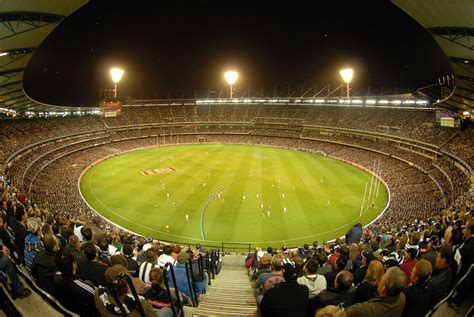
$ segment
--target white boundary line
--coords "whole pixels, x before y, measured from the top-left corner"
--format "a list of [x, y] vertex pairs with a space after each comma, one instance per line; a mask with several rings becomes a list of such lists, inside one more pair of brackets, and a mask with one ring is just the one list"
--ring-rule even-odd
[[[143, 235], [122, 227], [104, 216], [95, 210], [86, 200], [82, 194], [80, 187], [81, 180], [84, 174], [90, 169], [102, 161], [103, 161], [112, 157], [135, 151], [152, 148], [167, 147], [185, 145], [199, 145], [204, 143], [184, 143], [180, 144], [173, 144], [156, 146], [142, 147], [130, 150], [123, 151], [118, 153], [114, 153], [98, 160], [89, 165], [81, 174], [78, 180], [78, 190], [83, 200], [92, 211], [109, 223], [123, 230], [138, 236], [143, 236]], [[379, 176], [362, 166], [352, 162], [336, 157], [329, 155], [324, 155], [310, 151], [310, 154], [328, 157], [340, 161], [344, 162], [375, 176], [383, 184], [387, 191], [388, 195], [388, 200], [386, 205], [382, 212], [368, 224], [363, 227], [369, 226], [381, 217], [385, 213], [389, 206], [391, 201], [391, 192], [386, 182]], [[335, 231], [347, 226], [362, 217], [359, 215], [357, 218], [343, 225], [328, 231], [321, 232], [311, 235], [296, 238], [288, 239], [265, 241], [241, 241], [243, 242], [232, 241], [232, 243], [259, 244], [272, 243], [279, 243], [283, 241], [292, 241], [305, 239], [318, 236]], [[194, 241], [203, 241], [202, 239], [190, 238], [163, 232], [158, 230], [147, 227], [121, 216], [125, 220], [152, 231], [179, 238], [188, 239]], [[293, 149], [286, 147], [273, 146], [256, 144], [225, 143], [228, 144], [254, 146], [263, 146], [275, 148], [282, 148], [295, 151], [300, 151], [297, 149]], [[215, 243], [226, 243], [226, 241], [205, 240], [206, 242]], [[212, 144], [223, 144], [221, 143], [205, 143], [205, 145]], [[328, 241], [334, 241], [334, 239]], [[301, 151], [307, 153], [309, 152]]]

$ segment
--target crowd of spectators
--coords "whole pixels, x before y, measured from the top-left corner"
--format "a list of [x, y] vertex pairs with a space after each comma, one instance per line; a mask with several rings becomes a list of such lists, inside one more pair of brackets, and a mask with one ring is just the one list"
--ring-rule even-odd
[[[434, 156], [412, 150], [382, 139], [303, 128], [302, 124], [349, 128], [408, 137], [439, 145], [444, 143], [453, 133], [432, 125], [431, 111], [411, 111], [408, 120], [404, 111], [391, 109], [380, 110], [295, 106], [234, 105], [226, 108], [222, 106], [132, 107], [124, 108], [124, 115], [116, 119], [91, 117], [9, 121], [1, 131], [5, 141], [0, 146], [0, 161], [4, 162], [9, 155], [31, 143], [93, 130], [100, 132], [55, 140], [26, 152], [7, 167], [8, 174], [0, 183], [2, 201], [0, 237], [3, 244], [0, 268], [8, 274], [12, 283], [14, 296], [26, 297], [30, 291], [22, 286], [15, 274], [14, 262], [24, 264], [45, 291], [55, 295], [70, 309], [107, 315], [107, 310], [117, 310], [117, 304], [110, 295], [110, 288], [117, 276], [129, 273], [140, 294], [148, 298], [145, 305], [151, 311], [169, 307], [163, 296], [163, 267], [166, 262], [175, 265], [180, 280], [177, 285], [186, 297], [191, 295], [185, 281], [184, 262], [196, 256], [182, 250], [177, 246], [169, 247], [156, 242], [151, 243], [120, 230], [91, 211], [80, 196], [76, 181], [87, 166], [109, 155], [143, 147], [179, 143], [224, 143], [278, 146], [317, 153], [352, 162], [370, 171], [376, 162], [380, 162], [379, 176], [386, 182], [391, 194], [391, 202], [384, 214], [369, 226], [361, 230], [361, 237], [352, 241], [316, 244], [290, 253], [286, 248], [265, 255], [256, 251], [250, 276], [257, 293], [261, 315], [273, 315], [275, 309], [295, 309], [296, 314], [311, 311], [336, 311], [335, 305], [347, 307], [346, 314], [351, 315], [374, 309], [399, 309], [405, 315], [426, 310], [450, 288], [472, 262], [472, 210], [468, 179], [449, 156]], [[467, 129], [443, 147], [472, 165], [472, 129]], [[64, 297], [64, 289], [84, 299], [83, 304]], [[130, 298], [130, 291], [124, 283], [121, 295], [124, 299]], [[291, 298], [292, 307], [281, 307], [282, 298]], [[204, 291], [205, 280], [194, 286], [198, 292]], [[413, 306], [413, 298], [422, 296], [425, 301]], [[463, 254], [463, 260], [452, 258], [456, 250]], [[413, 167], [395, 158], [402, 158], [421, 168]], [[134, 126], [119, 130], [107, 129], [125, 125]], [[249, 122], [244, 124], [219, 124], [222, 122]], [[158, 123], [170, 125], [135, 126]], [[168, 315], [169, 309], [162, 309], [161, 314]], [[129, 311], [137, 309], [130, 303]]]
[[423, 316], [432, 309], [456, 287], [456, 292], [448, 300], [448, 305], [455, 309], [464, 300], [468, 300], [472, 290], [474, 255], [474, 211], [465, 208], [457, 211], [442, 210], [433, 217], [425, 218], [399, 226], [389, 226], [384, 230], [362, 229], [358, 223], [347, 232], [345, 237], [329, 243], [314, 241], [312, 246], [305, 245], [294, 249], [288, 249], [284, 244], [279, 250], [268, 247], [266, 252], [257, 247], [253, 253], [249, 253], [245, 263], [255, 292], [259, 316], [334, 316]]

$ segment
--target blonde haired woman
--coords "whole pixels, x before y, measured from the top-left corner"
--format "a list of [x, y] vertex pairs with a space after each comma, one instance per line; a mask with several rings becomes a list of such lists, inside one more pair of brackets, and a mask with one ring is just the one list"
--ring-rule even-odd
[[360, 303], [369, 300], [377, 295], [377, 289], [382, 277], [384, 273], [384, 268], [382, 263], [378, 260], [374, 260], [369, 263], [366, 275], [362, 282], [358, 286], [356, 290], [356, 303]]

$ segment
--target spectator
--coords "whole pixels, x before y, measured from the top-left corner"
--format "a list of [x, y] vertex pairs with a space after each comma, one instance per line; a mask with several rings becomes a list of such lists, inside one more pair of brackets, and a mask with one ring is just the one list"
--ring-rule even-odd
[[353, 274], [345, 270], [341, 270], [337, 275], [335, 281], [335, 288], [331, 290], [330, 289], [322, 291], [319, 295], [314, 298], [310, 300], [310, 309], [313, 311], [324, 307], [328, 305], [340, 305], [343, 307], [348, 307], [353, 304], [355, 300], [356, 290], [355, 286], [353, 284]]
[[9, 278], [12, 285], [13, 297], [25, 298], [31, 295], [31, 290], [23, 287], [17, 275], [15, 266], [11, 260], [9, 256], [10, 252], [6, 246], [3, 246], [0, 255], [0, 269], [6, 273]]
[[424, 316], [428, 312], [429, 308], [430, 300], [432, 296], [432, 288], [429, 280], [432, 270], [431, 264], [428, 260], [419, 260], [411, 272], [410, 286], [403, 291], [406, 297], [406, 301], [402, 316]]
[[[185, 264], [189, 258], [187, 252], [183, 250], [178, 255], [177, 260], [177, 264], [174, 268], [175, 275], [176, 279], [176, 285], [179, 291], [192, 299], [191, 290], [189, 287]], [[207, 285], [203, 285], [206, 283], [194, 283], [190, 281], [192, 286], [197, 294], [201, 293], [206, 289]], [[169, 285], [174, 285], [171, 275], [170, 273], [168, 276], [168, 281]]]
[[44, 250], [37, 253], [33, 260], [31, 271], [34, 278], [38, 281], [38, 285], [44, 290], [50, 294], [54, 294], [53, 287], [53, 283], [54, 277], [57, 271], [57, 267], [55, 261], [56, 252], [59, 250], [59, 245], [56, 236], [52, 233], [47, 233], [43, 238]]
[[146, 283], [150, 282], [149, 281], [149, 275], [152, 268], [157, 267], [157, 259], [156, 252], [151, 248], [146, 251], [146, 261], [141, 264], [139, 268], [139, 269], [138, 277]]
[[324, 275], [327, 273], [331, 272], [333, 269], [333, 268], [327, 261], [327, 257], [325, 253], [323, 252], [317, 252], [316, 257], [319, 267], [317, 271], [317, 274]]
[[301, 285], [296, 282], [298, 274], [294, 264], [286, 262], [282, 268], [284, 280], [285, 281], [280, 283], [266, 292], [258, 305], [259, 311], [262, 317], [270, 316], [274, 317], [282, 316], [303, 317], [307, 317], [307, 310], [309, 293], [308, 289], [305, 285]]
[[158, 257], [158, 266], [163, 269], [167, 263], [171, 263], [172, 265], [176, 265], [176, 261], [172, 256], [172, 250], [171, 246], [167, 245], [163, 247], [163, 254]]
[[259, 262], [259, 266], [255, 268], [255, 270], [252, 275], [251, 280], [252, 281], [256, 281], [261, 274], [266, 273], [271, 273], [270, 260], [267, 256], [263, 256], [265, 257], [261, 257]]
[[341, 316], [355, 317], [370, 316], [399, 317], [401, 316], [405, 305], [405, 296], [402, 292], [406, 284], [406, 274], [397, 267], [391, 267], [384, 274], [377, 290], [378, 296], [368, 301], [361, 303], [359, 303], [347, 308], [342, 312]]
[[458, 277], [461, 277], [465, 275], [472, 264], [474, 264], [474, 223], [471, 219], [466, 225], [463, 231], [465, 241], [460, 245], [459, 250], [458, 248], [460, 257], [454, 257], [459, 259], [458, 264], [459, 265], [458, 270]]
[[407, 276], [407, 280], [410, 280], [411, 274], [411, 272], [415, 266], [417, 262], [416, 256], [417, 252], [418, 251], [414, 248], [409, 248], [405, 250], [404, 255], [403, 263], [400, 265], [400, 269], [405, 272], [406, 276]]
[[139, 267], [137, 262], [133, 257], [133, 247], [129, 244], [124, 244], [121, 251], [127, 262], [127, 268], [128, 270], [130, 275], [135, 277], [138, 276], [138, 269]]
[[305, 264], [303, 269], [304, 273], [304, 276], [297, 278], [297, 282], [302, 285], [307, 285], [309, 293], [308, 294], [309, 298], [312, 298], [316, 296], [321, 292], [326, 289], [327, 284], [324, 275], [319, 275], [315, 272], [317, 272], [318, 265], [315, 260], [308, 260]]
[[171, 300], [166, 291], [163, 287], [163, 273], [162, 269], [158, 268], [153, 268], [149, 274], [149, 280], [152, 286], [145, 290], [144, 296], [148, 301], [151, 305], [155, 311], [160, 317], [169, 316], [173, 316], [173, 313], [171, 309], [172, 305]]
[[86, 259], [79, 263], [79, 274], [83, 280], [88, 280], [91, 282], [97, 287], [101, 285], [105, 285], [105, 271], [107, 267], [105, 264], [97, 260], [98, 258], [98, 251], [96, 247], [90, 240], [83, 245], [83, 249]]
[[74, 256], [76, 263], [81, 263], [84, 259], [85, 261], [85, 256], [81, 251], [81, 245], [79, 239], [76, 235], [70, 235], [68, 239], [68, 243], [66, 247], [70, 253]]
[[349, 245], [352, 243], [359, 243], [362, 236], [363, 231], [362, 229], [362, 225], [361, 223], [357, 223], [350, 229], [346, 232], [345, 238], [345, 242], [348, 246]]
[[375, 297], [377, 293], [378, 286], [384, 273], [384, 269], [383, 265], [380, 261], [374, 260], [369, 263], [368, 269], [363, 281], [357, 286], [356, 293], [356, 302], [359, 303], [367, 301]]
[[105, 236], [98, 239], [99, 255], [98, 260], [103, 263], [107, 266], [111, 266], [111, 262], [110, 259], [111, 253], [109, 253], [109, 243]]
[[27, 268], [31, 269], [34, 257], [36, 256], [36, 254], [44, 249], [43, 244], [40, 238], [41, 235], [39, 223], [33, 218], [29, 218], [27, 223], [28, 229], [28, 233], [25, 239], [25, 246], [24, 251], [25, 263]]
[[354, 274], [354, 283], [355, 285], [359, 285], [364, 279], [368, 269], [368, 267], [372, 261], [376, 259], [372, 252], [365, 250], [361, 252], [362, 258], [361, 265], [356, 271]]
[[432, 305], [438, 302], [446, 296], [451, 287], [453, 279], [453, 273], [451, 269], [450, 265], [453, 255], [451, 248], [446, 246], [444, 246], [439, 249], [436, 260], [436, 266], [432, 276], [431, 282], [433, 291], [432, 301]]
[[82, 316], [93, 316], [97, 314], [97, 310], [95, 306], [94, 297], [95, 289], [92, 283], [81, 280], [77, 274], [77, 263], [74, 256], [66, 249], [57, 251], [55, 258], [56, 265], [59, 271], [54, 278], [54, 295], [64, 307], [73, 312]]
[[283, 257], [280, 253], [273, 256], [271, 263], [272, 269], [271, 273], [262, 273], [254, 283], [252, 283], [252, 287], [260, 290], [261, 295], [262, 294], [279, 283], [283, 282], [284, 280], [282, 268], [283, 268]]
[[128, 275], [127, 269], [120, 265], [115, 265], [106, 269], [105, 273], [106, 287], [101, 287], [96, 290], [95, 295], [95, 304], [102, 317], [111, 317], [123, 314], [121, 305], [116, 302], [114, 295], [116, 291], [120, 300], [123, 304], [126, 310], [125, 315], [132, 317], [136, 317], [141, 316], [139, 305], [141, 305], [146, 317], [156, 317], [156, 314], [148, 301], [143, 297], [139, 295], [138, 299], [141, 303], [137, 303], [131, 295], [131, 291], [125, 280], [121, 280], [121, 282], [117, 282], [119, 276]]
[[344, 255], [339, 255], [336, 259], [333, 264], [333, 269], [331, 272], [327, 273], [324, 275], [326, 279], [327, 285], [327, 289], [332, 289], [336, 286], [334, 286], [335, 282], [335, 279], [338, 273], [342, 271], [347, 263], [347, 259]]

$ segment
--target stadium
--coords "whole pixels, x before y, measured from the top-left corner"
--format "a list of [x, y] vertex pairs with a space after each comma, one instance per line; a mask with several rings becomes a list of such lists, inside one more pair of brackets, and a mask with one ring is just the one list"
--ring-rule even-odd
[[[38, 311], [47, 315], [113, 315], [97, 294], [102, 291], [112, 293], [127, 280], [126, 292], [137, 302], [137, 315], [182, 316], [307, 316], [337, 306], [355, 310], [371, 304], [370, 298], [356, 299], [356, 288], [363, 284], [370, 261], [384, 264], [386, 279], [403, 271], [403, 301], [399, 315], [472, 315], [474, 160], [473, 94], [472, 17], [474, 6], [466, 1], [440, 1], [428, 5], [421, 1], [391, 1], [425, 28], [447, 56], [453, 73], [440, 76], [439, 82], [406, 94], [349, 96], [349, 81], [335, 89], [316, 90], [309, 96], [232, 95], [228, 97], [164, 99], [106, 99], [98, 108], [50, 105], [31, 99], [23, 87], [23, 75], [36, 48], [60, 23], [88, 1], [76, 0], [65, 3], [58, 1], [5, 1], [0, 9], [3, 26], [0, 50], [0, 158], [3, 226], [0, 233], [4, 250], [1, 259], [2, 309], [6, 316], [26, 316]], [[269, 303], [272, 291], [253, 274], [266, 268], [265, 273], [285, 276], [283, 283], [298, 288], [287, 273], [297, 268], [298, 279], [313, 274], [327, 279], [320, 294], [299, 296], [291, 308]], [[153, 299], [141, 300], [154, 287], [148, 274], [154, 266], [162, 277], [158, 287], [168, 298], [169, 306], [157, 307]], [[92, 307], [71, 302], [73, 288], [58, 289], [74, 269], [74, 283], [87, 291], [82, 302], [92, 301]], [[115, 315], [125, 315], [124, 297], [114, 296]], [[325, 274], [308, 271], [308, 263], [319, 263], [318, 269], [327, 268]], [[409, 292], [418, 285], [431, 289], [421, 296]], [[326, 297], [342, 292], [348, 296], [330, 301]], [[348, 275], [348, 289], [337, 289], [341, 282]], [[428, 277], [420, 275], [427, 262], [430, 266]], [[259, 261], [272, 258], [270, 270]], [[436, 256], [443, 257], [447, 265], [441, 266]], [[90, 274], [93, 264], [101, 272]], [[163, 256], [170, 264], [159, 264]]]

